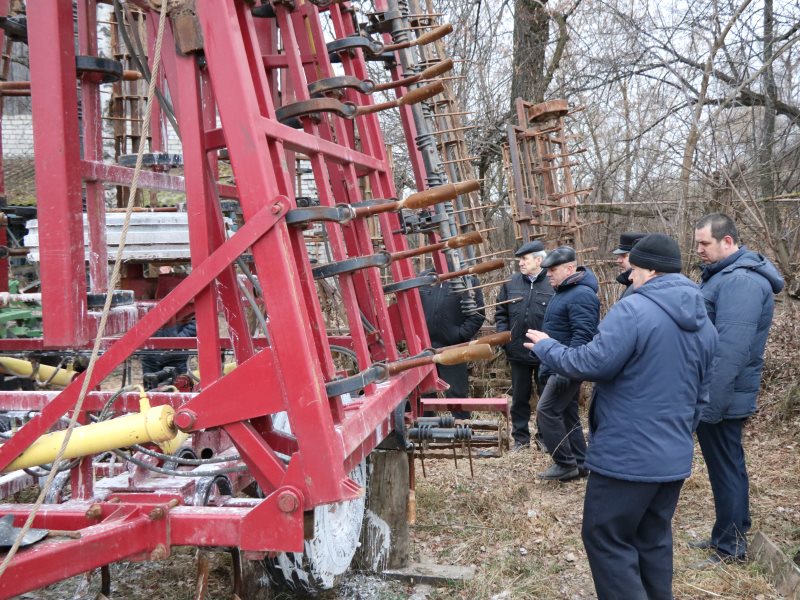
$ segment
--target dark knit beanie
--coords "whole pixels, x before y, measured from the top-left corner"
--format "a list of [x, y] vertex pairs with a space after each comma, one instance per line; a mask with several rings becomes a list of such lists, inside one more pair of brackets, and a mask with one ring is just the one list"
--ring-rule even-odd
[[678, 243], [668, 235], [656, 233], [645, 236], [636, 242], [629, 254], [629, 262], [633, 265], [641, 268], [650, 269], [662, 273], [679, 273], [681, 269], [681, 255]]

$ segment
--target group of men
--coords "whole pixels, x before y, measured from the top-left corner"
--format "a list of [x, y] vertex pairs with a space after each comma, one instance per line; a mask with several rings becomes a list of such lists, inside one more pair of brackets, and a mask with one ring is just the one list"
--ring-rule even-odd
[[705, 460], [712, 489], [716, 518], [709, 538], [690, 544], [712, 552], [698, 567], [745, 560], [747, 548], [746, 534], [750, 527], [748, 479], [742, 442], [742, 426], [755, 411], [766, 341], [774, 310], [774, 295], [783, 289], [783, 280], [771, 261], [741, 245], [734, 221], [721, 213], [703, 217], [695, 227], [696, 252], [703, 264], [700, 286], [680, 274], [683, 265], [678, 243], [665, 234], [625, 234], [619, 250], [621, 266], [630, 267], [628, 289], [600, 323], [596, 334], [586, 345], [568, 345], [543, 331], [529, 329], [525, 346], [549, 369], [571, 379], [595, 382], [589, 412], [590, 441], [584, 465], [590, 472], [585, 494], [582, 536], [599, 598], [672, 598], [672, 521], [682, 485], [691, 472], [695, 431]]
[[[690, 475], [696, 433], [711, 483], [716, 517], [710, 537], [689, 545], [711, 552], [698, 567], [745, 560], [747, 550], [746, 535], [750, 527], [749, 486], [742, 440], [743, 423], [755, 412], [766, 342], [774, 310], [774, 296], [783, 289], [783, 280], [771, 261], [741, 245], [733, 219], [716, 212], [701, 219], [694, 228], [696, 252], [703, 265], [699, 286], [680, 273], [684, 265], [678, 243], [667, 235], [625, 232], [615, 250], [625, 291], [600, 322], [597, 278], [578, 262], [575, 251], [565, 245], [547, 253], [540, 241], [528, 242], [516, 251], [520, 269], [499, 291], [495, 318], [497, 330], [513, 333], [505, 349], [512, 376], [512, 432], [515, 450], [529, 447], [532, 391], [537, 388], [536, 442], [551, 455], [554, 463], [537, 477], [565, 481], [588, 475], [581, 532], [599, 598], [672, 598], [672, 521], [683, 482]], [[587, 448], [579, 416], [579, 395], [582, 381], [595, 382], [589, 410], [589, 443]], [[483, 323], [483, 313], [479, 317], [459, 322], [456, 328], [466, 339], [450, 336], [448, 344], [468, 340]], [[466, 369], [461, 390], [466, 396]]]

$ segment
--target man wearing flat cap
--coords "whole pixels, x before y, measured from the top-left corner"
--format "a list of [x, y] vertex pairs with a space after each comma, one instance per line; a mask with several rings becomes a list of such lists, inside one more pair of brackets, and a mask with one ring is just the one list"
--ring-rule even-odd
[[647, 234], [642, 232], [623, 232], [620, 236], [620, 240], [618, 245], [612, 252], [616, 257], [616, 262], [622, 271], [616, 278], [617, 282], [626, 287], [619, 298], [622, 299], [633, 291], [630, 278], [631, 270], [631, 265], [629, 261], [629, 255], [636, 242]]
[[[596, 332], [599, 316], [598, 282], [594, 274], [583, 266], [578, 266], [575, 250], [568, 246], [562, 246], [550, 252], [542, 263], [555, 293], [546, 310], [543, 321], [543, 330], [551, 337], [568, 347], [576, 348], [590, 342]], [[553, 459], [551, 467], [537, 475], [540, 479], [565, 481], [587, 474], [584, 465], [586, 445], [579, 413], [579, 398], [582, 379], [569, 377], [553, 371], [548, 365], [542, 364], [539, 375], [546, 384], [537, 406], [537, 421], [544, 445]]]
[[590, 472], [585, 493], [582, 536], [599, 600], [627, 598], [672, 599], [673, 547], [671, 524], [682, 485], [692, 470], [693, 434], [707, 405], [718, 335], [707, 314], [702, 293], [696, 284], [680, 274], [681, 258], [678, 242], [663, 234], [653, 234], [640, 239], [630, 252], [632, 293], [612, 307], [587, 345], [572, 348], [538, 330], [527, 333], [528, 345], [546, 366], [572, 379], [586, 379], [596, 382], [589, 412], [590, 443], [585, 463]]
[[525, 243], [515, 252], [519, 265], [519, 273], [514, 274], [509, 282], [503, 285], [497, 297], [497, 303], [506, 302], [496, 307], [495, 320], [497, 332], [511, 331], [512, 339], [504, 348], [511, 369], [512, 387], [512, 399], [511, 410], [513, 449], [517, 450], [529, 447], [530, 443], [529, 423], [531, 415], [531, 399], [534, 382], [537, 386], [537, 393], [541, 396], [542, 386], [538, 382], [539, 360], [523, 347], [526, 330], [540, 328], [547, 305], [554, 293], [541, 264], [546, 255], [545, 248], [539, 240]]

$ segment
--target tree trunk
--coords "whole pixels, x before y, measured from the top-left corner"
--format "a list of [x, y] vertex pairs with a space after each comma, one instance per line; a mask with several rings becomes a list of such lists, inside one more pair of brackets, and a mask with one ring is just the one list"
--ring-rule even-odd
[[513, 112], [515, 99], [520, 98], [533, 103], [543, 102], [548, 82], [546, 75], [546, 50], [549, 39], [550, 18], [545, 7], [547, 0], [515, 0], [514, 40], [513, 70], [511, 104]]
[[772, 234], [777, 240], [780, 228], [778, 210], [775, 202], [771, 200], [775, 195], [775, 188], [773, 154], [776, 115], [775, 104], [777, 93], [772, 62], [773, 56], [774, 30], [773, 0], [764, 0], [763, 16], [764, 20], [763, 31], [763, 62], [765, 66], [762, 78], [766, 100], [764, 108], [762, 136], [759, 151], [759, 183], [761, 191], [761, 197], [765, 199], [764, 205], [767, 224]]

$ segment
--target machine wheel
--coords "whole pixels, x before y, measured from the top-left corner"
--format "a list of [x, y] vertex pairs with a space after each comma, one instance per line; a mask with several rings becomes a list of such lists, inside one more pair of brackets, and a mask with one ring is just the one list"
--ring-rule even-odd
[[[359, 499], [319, 506], [314, 509], [314, 534], [312, 539], [305, 542], [305, 550], [301, 553], [281, 553], [275, 559], [265, 559], [266, 570], [273, 584], [296, 592], [311, 593], [334, 587], [340, 578], [348, 569], [358, 547], [365, 510], [365, 499], [362, 495]], [[350, 474], [350, 478], [366, 489], [367, 475], [366, 462], [362, 462]]]

